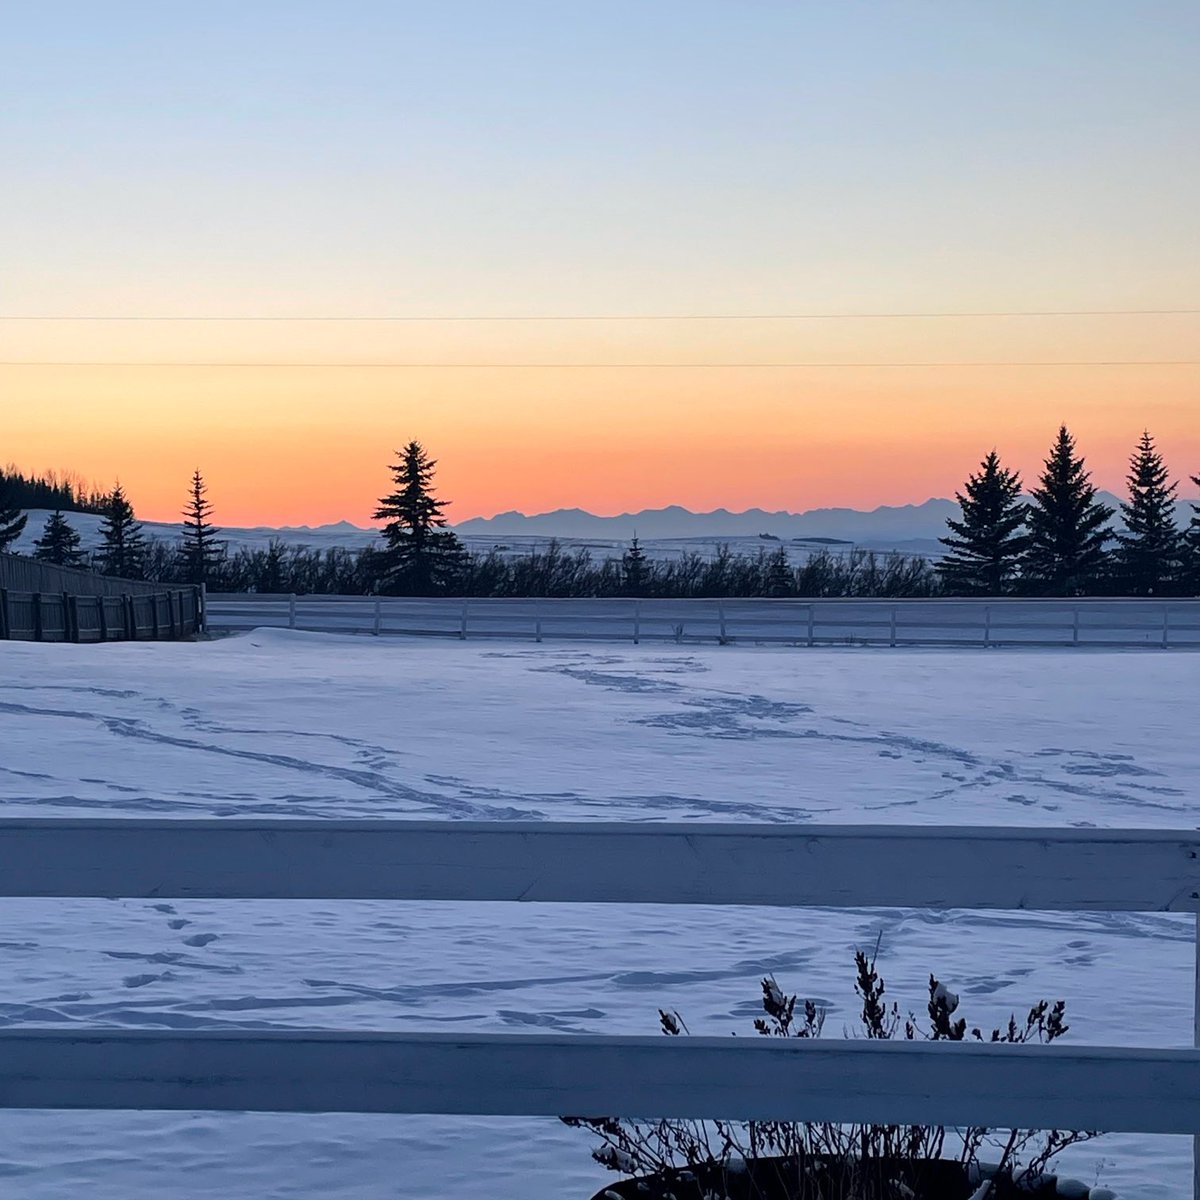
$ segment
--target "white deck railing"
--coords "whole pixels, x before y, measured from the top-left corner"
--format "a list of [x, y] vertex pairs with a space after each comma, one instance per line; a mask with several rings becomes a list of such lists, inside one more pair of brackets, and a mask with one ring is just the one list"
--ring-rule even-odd
[[[1194, 1135], [1200, 1132], [1200, 1049], [697, 1038], [261, 1031], [0, 1030], [0, 1107], [550, 1115], [580, 1113], [1071, 1128]], [[0, 821], [0, 896], [263, 899], [356, 899], [774, 905], [788, 906], [1200, 912], [1200, 831], [613, 824], [11, 819]]]

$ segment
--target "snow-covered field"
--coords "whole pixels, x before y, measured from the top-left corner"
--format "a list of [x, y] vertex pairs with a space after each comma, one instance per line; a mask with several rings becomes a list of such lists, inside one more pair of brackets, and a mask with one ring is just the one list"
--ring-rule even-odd
[[[1034, 824], [1196, 827], [1195, 656], [1182, 653], [807, 650], [398, 643], [263, 630], [207, 644], [0, 645], [0, 815], [204, 815]], [[267, 1025], [498, 1031], [654, 1032], [658, 1005], [681, 1010], [694, 1032], [748, 1032], [762, 973], [829, 1006], [831, 1032], [854, 1019], [850, 952], [881, 937], [880, 966], [894, 998], [919, 1010], [930, 969], [959, 991], [971, 1022], [998, 1022], [1042, 996], [1067, 998], [1072, 1038], [1096, 1043], [1190, 1044], [1193, 921], [1157, 915], [860, 912], [370, 903], [7, 901], [0, 943], [0, 1020], [5, 1024], [104, 1024], [180, 1028]], [[587, 1139], [550, 1121], [412, 1117], [0, 1112], [0, 1193], [30, 1200], [83, 1196], [91, 1200], [486, 1197], [490, 1200], [586, 1200], [605, 1177], [589, 1160]], [[1088, 1182], [1099, 1174], [1127, 1200], [1178, 1197], [1188, 1185], [1189, 1140], [1115, 1136], [1082, 1148], [1069, 1165]]]

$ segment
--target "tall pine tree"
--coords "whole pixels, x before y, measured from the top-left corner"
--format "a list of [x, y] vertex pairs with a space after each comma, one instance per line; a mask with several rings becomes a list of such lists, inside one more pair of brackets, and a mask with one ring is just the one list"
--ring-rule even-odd
[[1145, 431], [1132, 457], [1128, 476], [1129, 500], [1120, 505], [1126, 528], [1118, 534], [1118, 569], [1123, 586], [1136, 595], [1160, 594], [1178, 580], [1181, 566], [1181, 537], [1175, 523], [1174, 502], [1177, 484], [1168, 482], [1169, 473], [1150, 433]]
[[646, 555], [635, 533], [622, 558], [622, 573], [624, 590], [627, 595], [636, 597], [644, 594], [649, 573]]
[[1002, 466], [994, 449], [982, 460], [980, 472], [969, 476], [964, 492], [956, 494], [961, 510], [961, 520], [948, 519], [947, 523], [953, 535], [939, 539], [950, 551], [937, 565], [946, 590], [954, 594], [971, 595], [998, 595], [1010, 590], [1025, 544], [1025, 507], [1020, 500], [1022, 485], [1018, 474]]
[[212, 507], [206, 496], [207, 488], [198, 469], [193, 474], [187, 508], [183, 512], [184, 521], [180, 555], [187, 582], [195, 584], [208, 583], [222, 558], [222, 548], [216, 540], [220, 530], [211, 524]]
[[136, 580], [143, 578], [145, 569], [146, 541], [141, 525], [135, 520], [134, 511], [118, 482], [108, 499], [101, 527], [102, 542], [97, 554], [99, 565], [105, 574]]
[[34, 557], [58, 566], [77, 566], [82, 563], [84, 556], [81, 547], [80, 535], [66, 520], [60, 511], [55, 511], [46, 522], [41, 537], [34, 542]]
[[1114, 511], [1098, 501], [1082, 457], [1076, 457], [1075, 443], [1066, 426], [1062, 425], [1041, 473], [1038, 487], [1031, 491], [1027, 517], [1029, 531], [1026, 551], [1021, 566], [1022, 576], [1032, 590], [1050, 595], [1076, 595], [1088, 590], [1101, 575], [1105, 564], [1105, 545], [1111, 536], [1107, 528]]
[[448, 502], [437, 498], [431, 488], [436, 465], [418, 441], [412, 440], [397, 455], [398, 461], [389, 468], [393, 476], [394, 490], [380, 500], [374, 519], [387, 521], [383, 533], [385, 545], [380, 557], [382, 569], [381, 589], [390, 594], [430, 595], [450, 589], [461, 575], [465, 557], [461, 542], [447, 526], [443, 511]]
[[0, 552], [5, 552], [23, 533], [28, 517], [22, 512], [14, 493], [15, 489], [10, 485], [5, 474], [0, 473]]

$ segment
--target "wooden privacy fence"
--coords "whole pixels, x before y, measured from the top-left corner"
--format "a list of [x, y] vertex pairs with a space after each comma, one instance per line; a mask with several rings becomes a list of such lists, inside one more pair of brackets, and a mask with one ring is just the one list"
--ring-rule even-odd
[[0, 588], [29, 593], [121, 596], [126, 594], [147, 595], [162, 590], [162, 585], [140, 580], [131, 580], [81, 568], [64, 567], [42, 561], [28, 556], [0, 553]]
[[[555, 1035], [496, 1035], [297, 1031], [71, 1029], [0, 1030], [0, 1107], [543, 1115], [602, 1113], [638, 1116], [935, 1124], [1189, 1134], [1200, 1132], [1200, 1049], [1120, 1047]], [[1200, 913], [1200, 832], [1055, 829], [725, 826], [718, 825], [178, 820], [8, 820], [0, 821], [0, 896], [634, 903]]]
[[147, 639], [167, 640], [193, 636], [203, 629], [203, 598], [201, 588], [190, 588], [134, 594], [84, 595], [67, 592], [27, 593], [0, 588], [0, 639], [65, 642], [98, 642]]
[[907, 646], [1059, 646], [1200, 648], [1200, 600], [1115, 598], [1068, 600], [947, 598], [899, 600], [849, 599], [517, 599], [212, 594], [207, 598], [210, 629], [237, 631], [266, 626], [326, 632], [466, 638], [559, 639], [641, 642], [783, 644], [803, 646], [864, 645]]

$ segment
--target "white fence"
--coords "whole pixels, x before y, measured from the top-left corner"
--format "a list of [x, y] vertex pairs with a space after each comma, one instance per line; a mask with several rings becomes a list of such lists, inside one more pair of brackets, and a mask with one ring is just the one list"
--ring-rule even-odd
[[328, 632], [461, 638], [548, 639], [744, 644], [936, 646], [1063, 646], [1200, 648], [1200, 599], [1112, 599], [1048, 600], [1006, 598], [989, 600], [739, 599], [644, 600], [624, 599], [468, 599], [212, 594], [207, 601], [208, 626], [213, 632], [246, 630], [264, 626]]
[[[1148, 1133], [1200, 1133], [1200, 1049], [742, 1039], [261, 1031], [0, 1030], [0, 1107], [548, 1115], [580, 1113], [1069, 1128]], [[0, 896], [439, 900], [1200, 912], [1200, 831], [611, 824], [8, 819], [0, 822]]]

